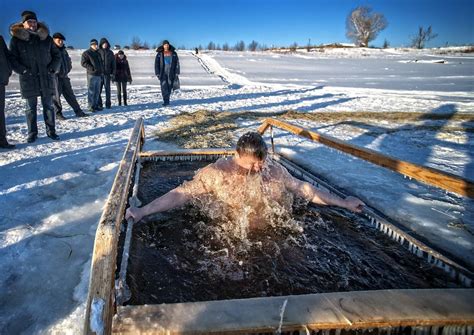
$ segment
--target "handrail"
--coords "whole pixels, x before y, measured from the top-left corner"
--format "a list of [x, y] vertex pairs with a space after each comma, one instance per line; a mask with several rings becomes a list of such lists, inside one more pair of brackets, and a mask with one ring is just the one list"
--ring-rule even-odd
[[136, 160], [143, 144], [145, 135], [143, 123], [143, 119], [139, 118], [136, 122], [124, 153], [102, 215], [97, 228], [92, 259], [89, 287], [86, 308], [84, 334], [110, 334], [114, 307], [114, 281], [116, 268], [117, 248], [120, 230], [129, 194], [131, 177], [133, 173]]
[[391, 157], [369, 149], [356, 146], [330, 136], [311, 131], [279, 120], [268, 118], [262, 124], [257, 131], [262, 134], [269, 128], [276, 127], [290, 132], [297, 135], [323, 144], [362, 159], [412, 178], [427, 184], [474, 199], [474, 182], [456, 175], [436, 169], [419, 165]]

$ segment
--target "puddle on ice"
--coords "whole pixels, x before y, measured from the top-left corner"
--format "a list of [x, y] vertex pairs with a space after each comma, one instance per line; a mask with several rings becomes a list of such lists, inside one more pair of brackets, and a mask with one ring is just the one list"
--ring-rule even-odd
[[[263, 183], [265, 176], [241, 176], [245, 187], [235, 188], [233, 183], [226, 183], [223, 175], [214, 174], [207, 180], [198, 174], [197, 182], [187, 183], [185, 188], [208, 187], [210, 183], [219, 183], [221, 191], [212, 198], [203, 195], [182, 208], [151, 216], [145, 221], [134, 226], [127, 276], [127, 282], [133, 295], [128, 303], [133, 305], [186, 302], [341, 291], [410, 288], [456, 287], [444, 273], [416, 257], [370, 226], [366, 219], [341, 209], [321, 206], [309, 206], [301, 200], [283, 192], [282, 184]], [[141, 173], [138, 197], [144, 204], [193, 177], [196, 170], [206, 166], [208, 162], [193, 161], [189, 162], [145, 162]], [[234, 213], [247, 213], [240, 216]]]

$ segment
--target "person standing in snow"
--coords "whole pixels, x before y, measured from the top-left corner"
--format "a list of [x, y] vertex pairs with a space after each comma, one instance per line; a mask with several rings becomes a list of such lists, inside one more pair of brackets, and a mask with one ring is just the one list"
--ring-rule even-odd
[[115, 57], [114, 53], [110, 49], [110, 44], [106, 38], [101, 38], [99, 45], [99, 53], [101, 57], [103, 64], [104, 68], [104, 72], [102, 78], [102, 82], [100, 87], [99, 102], [99, 106], [103, 109], [103, 105], [101, 96], [103, 87], [105, 88], [106, 100], [105, 105], [107, 109], [111, 109], [111, 80], [113, 80], [115, 75]]
[[24, 11], [22, 14], [22, 21], [14, 24], [10, 27], [10, 33], [12, 36], [10, 43], [10, 51], [12, 55], [12, 67], [15, 72], [19, 74], [20, 89], [22, 97], [26, 100], [26, 116], [28, 128], [28, 133], [27, 142], [31, 143], [36, 141], [38, 132], [37, 125], [37, 110], [38, 96], [41, 100], [47, 136], [55, 141], [60, 139], [56, 133], [55, 124], [55, 117], [52, 105], [52, 97], [54, 93], [54, 76], [59, 70], [61, 60], [61, 56], [50, 35], [48, 27], [43, 23], [37, 21], [37, 17], [35, 13], [31, 11]]
[[123, 102], [126, 107], [127, 105], [127, 82], [131, 85], [132, 81], [131, 73], [128, 61], [126, 56], [122, 50], [119, 50], [115, 57], [115, 75], [114, 79], [116, 83], [118, 100], [119, 106], [123, 105], [122, 104], [122, 93], [123, 95]]
[[94, 112], [101, 111], [102, 109], [99, 105], [99, 100], [103, 71], [103, 65], [101, 57], [98, 51], [98, 43], [96, 39], [92, 39], [90, 42], [90, 48], [83, 52], [81, 59], [81, 64], [87, 71], [88, 97], [89, 111]]
[[5, 149], [11, 149], [15, 148], [15, 145], [9, 144], [6, 137], [5, 107], [5, 87], [8, 85], [9, 79], [12, 73], [11, 60], [11, 55], [2, 36], [0, 34], [0, 148]]
[[64, 44], [65, 36], [58, 32], [53, 35], [53, 40], [57, 48], [59, 49], [61, 57], [61, 66], [59, 71], [55, 77], [55, 93], [53, 97], [53, 105], [57, 120], [64, 120], [66, 119], [62, 113], [61, 95], [63, 95], [66, 100], [73, 110], [77, 117], [83, 117], [88, 116], [81, 109], [74, 94], [68, 74], [72, 68], [72, 62]]
[[164, 103], [163, 102], [163, 106], [168, 106], [170, 102], [170, 97], [174, 82], [176, 78], [180, 73], [180, 68], [179, 59], [174, 47], [166, 40], [164, 40], [161, 46], [157, 48], [157, 54], [155, 60], [155, 74], [160, 81], [161, 91]]

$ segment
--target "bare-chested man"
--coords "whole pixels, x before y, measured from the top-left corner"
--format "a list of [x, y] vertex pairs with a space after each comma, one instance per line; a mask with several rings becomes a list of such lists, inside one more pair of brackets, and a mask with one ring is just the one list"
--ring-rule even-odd
[[196, 174], [192, 181], [186, 182], [141, 208], [133, 207], [128, 208], [126, 212], [126, 219], [132, 218], [136, 223], [145, 216], [179, 207], [196, 198], [208, 198], [207, 204], [218, 203], [221, 211], [232, 213], [236, 216], [248, 216], [249, 228], [259, 226], [265, 208], [272, 208], [276, 206], [288, 207], [286, 194], [290, 193], [301, 197], [314, 204], [339, 206], [360, 213], [365, 205], [360, 199], [350, 196], [343, 199], [335, 195], [317, 189], [310, 184], [293, 177], [283, 166], [267, 158], [267, 147], [261, 135], [255, 132], [248, 132], [239, 138], [236, 148], [236, 154], [229, 158], [222, 158], [202, 169]]

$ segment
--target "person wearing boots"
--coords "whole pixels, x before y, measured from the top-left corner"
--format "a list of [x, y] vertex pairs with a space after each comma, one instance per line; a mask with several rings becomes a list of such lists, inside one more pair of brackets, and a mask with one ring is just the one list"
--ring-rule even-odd
[[37, 110], [38, 96], [41, 100], [47, 136], [55, 141], [60, 139], [56, 133], [55, 124], [55, 116], [52, 104], [52, 97], [54, 93], [54, 76], [59, 70], [61, 59], [60, 53], [54, 44], [46, 24], [37, 21], [37, 17], [35, 13], [31, 11], [23, 11], [21, 22], [13, 24], [10, 28], [10, 33], [12, 37], [10, 43], [10, 51], [12, 55], [12, 67], [15, 72], [19, 74], [19, 78], [21, 94], [26, 101], [26, 116], [28, 128], [28, 133], [27, 142], [31, 143], [36, 141], [38, 133], [37, 124]]
[[107, 109], [111, 109], [111, 81], [115, 75], [115, 57], [114, 53], [110, 49], [110, 44], [106, 38], [101, 38], [99, 45], [99, 53], [101, 57], [103, 64], [104, 68], [104, 72], [102, 78], [102, 82], [100, 87], [99, 102], [99, 106], [103, 108], [102, 97], [102, 89], [105, 88], [106, 100], [105, 105]]
[[77, 117], [83, 117], [88, 116], [81, 110], [74, 93], [68, 75], [72, 68], [72, 63], [68, 53], [64, 44], [65, 36], [58, 32], [53, 35], [53, 40], [57, 48], [59, 49], [61, 57], [61, 67], [55, 78], [55, 93], [53, 97], [53, 105], [57, 120], [64, 120], [66, 119], [62, 113], [61, 95], [63, 95], [65, 99], [72, 108]]
[[8, 85], [9, 79], [12, 73], [11, 62], [11, 55], [2, 36], [0, 34], [0, 148], [5, 149], [12, 149], [16, 147], [8, 142], [6, 136], [5, 108], [5, 87]]
[[90, 48], [82, 53], [81, 62], [82, 67], [86, 68], [87, 73], [88, 93], [88, 99], [89, 111], [94, 112], [100, 111], [103, 109], [99, 106], [100, 86], [102, 81], [103, 69], [103, 63], [98, 51], [98, 43], [96, 39], [92, 39], [90, 42]]
[[122, 93], [123, 95], [123, 102], [126, 107], [127, 105], [127, 81], [130, 85], [132, 83], [132, 79], [129, 64], [126, 56], [122, 50], [119, 50], [115, 57], [115, 62], [116, 66], [115, 71], [115, 81], [117, 89], [117, 93], [119, 106], [123, 105], [122, 104]]
[[155, 74], [160, 81], [161, 91], [164, 103], [163, 102], [163, 106], [168, 106], [170, 103], [170, 97], [176, 76], [180, 74], [180, 68], [179, 59], [174, 47], [166, 40], [164, 40], [161, 46], [157, 48], [157, 54], [155, 60]]

